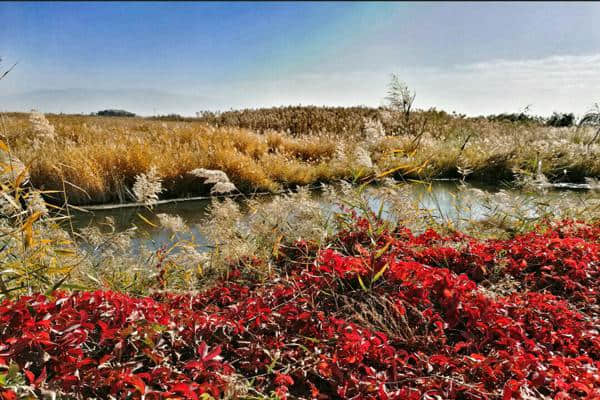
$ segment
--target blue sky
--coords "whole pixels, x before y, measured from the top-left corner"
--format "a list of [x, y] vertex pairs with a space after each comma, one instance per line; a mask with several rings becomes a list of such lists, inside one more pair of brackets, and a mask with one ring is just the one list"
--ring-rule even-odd
[[600, 101], [600, 28], [600, 4], [590, 3], [289, 3], [45, 3], [1, 2], [0, 7], [0, 52], [4, 67], [18, 61], [16, 69], [0, 83], [0, 110], [37, 108], [47, 112], [89, 112], [101, 107], [123, 107], [142, 114], [176, 112], [188, 115], [203, 109], [222, 109], [290, 104], [381, 105], [390, 73], [396, 73], [417, 92], [417, 107], [433, 107], [472, 114], [518, 111], [531, 103], [533, 113], [548, 114], [556, 110], [582, 113], [594, 102]]

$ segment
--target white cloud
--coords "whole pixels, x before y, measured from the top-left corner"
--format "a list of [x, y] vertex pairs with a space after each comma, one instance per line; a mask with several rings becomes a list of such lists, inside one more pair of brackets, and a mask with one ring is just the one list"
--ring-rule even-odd
[[[454, 66], [445, 70], [440, 70], [434, 74], [421, 74], [417, 79], [423, 82], [427, 99], [432, 105], [447, 106], [471, 114], [480, 114], [506, 112], [515, 112], [529, 104], [533, 104], [532, 111], [541, 114], [549, 114], [554, 111], [582, 113], [588, 109], [591, 104], [600, 100], [600, 54], [580, 56], [565, 55], [526, 60], [498, 60]], [[444, 98], [441, 93], [449, 93]]]
[[[324, 71], [296, 74], [275, 79], [217, 82], [189, 84], [198, 87], [192, 95], [177, 95], [141, 100], [135, 92], [125, 90], [121, 93], [104, 93], [102, 104], [125, 103], [122, 107], [128, 107], [139, 113], [152, 114], [155, 108], [162, 113], [173, 112], [190, 115], [201, 109], [221, 109], [299, 104], [332, 105], [366, 105], [377, 106], [382, 104], [391, 72], [396, 72], [417, 94], [416, 105], [421, 108], [433, 107], [475, 115], [508, 112], [518, 112], [529, 104], [533, 113], [547, 116], [554, 111], [571, 112], [581, 115], [595, 102], [600, 102], [600, 54], [585, 55], [562, 55], [537, 59], [515, 60], [493, 60], [475, 63], [449, 66], [445, 68], [383, 65], [377, 70], [359, 70], [352, 72]], [[47, 107], [53, 111], [59, 103], [62, 110], [77, 112], [84, 102], [69, 100], [69, 95], [57, 102], [56, 95]], [[38, 106], [42, 98], [37, 96], [21, 99], [0, 101], [3, 109], [12, 109], [16, 106], [30, 108], [30, 103]], [[95, 110], [102, 105], [94, 103], [82, 111]]]
[[233, 107], [254, 107], [287, 104], [306, 104], [353, 105], [362, 104], [376, 106], [381, 104], [386, 94], [386, 86], [393, 71], [418, 93], [416, 103], [419, 108], [435, 107], [449, 111], [456, 111], [474, 115], [507, 112], [517, 112], [530, 104], [532, 113], [548, 115], [555, 111], [583, 114], [593, 103], [600, 101], [600, 53], [582, 56], [565, 55], [523, 60], [493, 60], [475, 63], [449, 66], [445, 68], [431, 67], [390, 66], [374, 71], [359, 71], [340, 73], [327, 71], [298, 74], [280, 79], [232, 83], [222, 91], [228, 92]]
[[497, 68], [512, 70], [538, 70], [559, 71], [565, 68], [573, 67], [587, 69], [597, 67], [600, 62], [600, 54], [578, 56], [574, 55], [557, 55], [544, 58], [524, 60], [505, 60], [501, 59], [464, 65], [464, 69], [481, 70], [485, 70]]

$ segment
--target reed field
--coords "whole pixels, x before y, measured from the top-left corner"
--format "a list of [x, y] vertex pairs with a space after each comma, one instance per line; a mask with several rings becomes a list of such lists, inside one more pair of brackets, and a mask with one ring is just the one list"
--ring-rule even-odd
[[[133, 201], [132, 188], [136, 177], [154, 168], [163, 185], [160, 198], [169, 198], [208, 194], [211, 186], [189, 172], [199, 168], [224, 171], [240, 193], [275, 192], [286, 188], [341, 180], [362, 181], [393, 170], [394, 177], [411, 179], [458, 178], [495, 184], [543, 174], [550, 182], [583, 182], [600, 176], [600, 146], [595, 126], [579, 126], [556, 128], [537, 122], [507, 122], [453, 115], [433, 110], [412, 112], [407, 119], [401, 112], [389, 109], [347, 108], [289, 107], [284, 108], [209, 114], [182, 121], [163, 119], [10, 113], [2, 117], [4, 138], [11, 150], [28, 168], [33, 186], [46, 191], [63, 190], [71, 204], [82, 205]], [[49, 198], [51, 202], [62, 203], [65, 199]]]

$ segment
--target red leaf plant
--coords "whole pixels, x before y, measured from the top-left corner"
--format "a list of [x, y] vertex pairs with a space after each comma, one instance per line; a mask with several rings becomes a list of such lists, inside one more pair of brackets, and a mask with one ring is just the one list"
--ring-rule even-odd
[[[105, 291], [26, 296], [0, 304], [0, 365], [17, 364], [31, 385], [39, 389], [54, 390], [73, 398], [202, 398], [203, 394], [221, 398], [234, 378], [251, 382], [255, 391], [284, 398], [413, 399], [600, 399], [599, 267], [600, 263], [600, 226], [567, 221], [507, 240], [482, 241], [460, 234], [445, 237], [431, 230], [417, 236], [406, 229], [374, 229], [367, 220], [356, 217], [355, 229], [340, 232], [322, 248], [306, 241], [282, 248], [275, 263], [278, 271], [267, 283], [251, 280], [239, 269], [212, 288], [196, 295], [159, 294], [141, 298]], [[519, 284], [511, 293], [494, 291], [495, 283], [508, 275]], [[0, 395], [4, 399], [15, 398], [11, 391], [5, 388]]]

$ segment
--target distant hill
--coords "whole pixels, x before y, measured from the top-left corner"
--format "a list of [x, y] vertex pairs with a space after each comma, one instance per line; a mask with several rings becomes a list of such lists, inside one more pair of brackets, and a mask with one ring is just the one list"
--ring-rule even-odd
[[102, 116], [106, 116], [125, 117], [134, 117], [137, 115], [135, 114], [125, 110], [109, 109], [108, 110], [104, 110], [98, 111], [95, 115]]
[[29, 111], [33, 109], [47, 113], [82, 113], [87, 114], [107, 109], [124, 109], [139, 115], [170, 114], [174, 113], [192, 116], [199, 110], [208, 109], [213, 110], [223, 108], [223, 105], [208, 97], [182, 95], [150, 89], [93, 90], [76, 88], [77, 89], [51, 90], [39, 90], [9, 95], [0, 95], [0, 111]]

